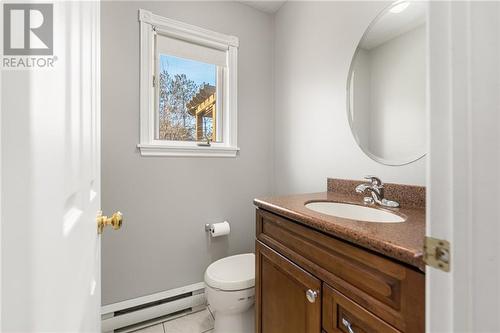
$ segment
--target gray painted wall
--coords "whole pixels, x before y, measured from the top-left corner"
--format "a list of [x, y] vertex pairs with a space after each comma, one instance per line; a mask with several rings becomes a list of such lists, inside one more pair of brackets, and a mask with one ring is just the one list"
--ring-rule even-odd
[[[238, 3], [219, 2], [103, 2], [101, 15], [102, 69], [102, 207], [107, 214], [120, 209], [125, 217], [123, 229], [119, 232], [105, 232], [102, 239], [102, 301], [104, 305], [202, 281], [205, 268], [213, 261], [227, 255], [254, 251], [254, 213], [252, 198], [270, 194], [272, 169], [273, 37], [273, 17]], [[238, 137], [241, 154], [236, 158], [177, 158], [141, 157], [136, 148], [139, 138], [139, 33], [138, 8], [150, 10], [154, 13], [216, 31], [237, 36], [240, 40], [238, 75]], [[206, 237], [204, 223], [227, 220], [231, 223], [232, 230], [230, 236], [211, 240]]]
[[275, 153], [274, 157], [275, 175], [273, 189], [277, 194], [324, 191], [327, 176], [343, 178], [358, 179], [368, 174], [378, 175], [385, 181], [421, 185], [425, 184], [425, 158], [405, 166], [394, 167], [382, 165], [372, 160], [360, 150], [351, 132], [346, 111], [346, 83], [351, 60], [358, 43], [369, 24], [389, 2], [316, 2], [288, 1], [278, 12], [275, 17], [275, 124], [274, 131]]
[[[359, 178], [366, 174], [377, 174], [385, 181], [413, 184], [425, 184], [425, 158], [406, 166], [388, 167], [374, 162], [361, 151], [351, 133], [346, 112], [346, 80], [353, 53], [365, 29], [387, 2], [286, 2], [274, 18], [236, 2], [102, 2], [102, 97], [103, 129], [102, 186], [103, 208], [106, 212], [122, 210], [126, 218], [123, 231], [104, 233], [102, 244], [102, 279], [103, 305], [202, 281], [204, 269], [210, 262], [224, 256], [253, 250], [254, 218], [253, 198], [275, 192], [279, 194], [325, 191], [327, 177]], [[137, 10], [139, 6], [162, 15], [239, 37], [239, 143], [242, 153], [235, 159], [141, 158], [135, 147], [139, 139], [139, 102], [138, 87], [139, 63]], [[202, 228], [205, 223], [226, 219], [231, 223], [232, 231], [228, 238], [208, 240]]]

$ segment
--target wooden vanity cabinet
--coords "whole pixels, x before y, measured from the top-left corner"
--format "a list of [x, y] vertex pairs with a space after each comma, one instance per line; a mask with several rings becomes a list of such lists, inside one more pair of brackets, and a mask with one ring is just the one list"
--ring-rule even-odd
[[[261, 277], [256, 281], [256, 289], [260, 291], [256, 296], [256, 302], [260, 316], [257, 332], [284, 332], [291, 333], [320, 332], [321, 326], [321, 304], [320, 293], [322, 285], [320, 280], [313, 276], [268, 247], [257, 241], [256, 247], [257, 275]], [[317, 294], [316, 299], [310, 302], [305, 294], [309, 291]]]
[[401, 331], [399, 331], [357, 304], [349, 299], [333, 288], [325, 284], [323, 287], [322, 304], [323, 318], [322, 325], [325, 332], [329, 333], [344, 332], [349, 333], [349, 326], [353, 332], [360, 333], [378, 332], [397, 333]]
[[368, 250], [364, 249], [268, 211], [257, 209], [256, 221], [256, 333], [263, 333], [353, 333], [369, 333], [424, 332], [424, 320], [425, 280], [422, 272], [414, 268]]

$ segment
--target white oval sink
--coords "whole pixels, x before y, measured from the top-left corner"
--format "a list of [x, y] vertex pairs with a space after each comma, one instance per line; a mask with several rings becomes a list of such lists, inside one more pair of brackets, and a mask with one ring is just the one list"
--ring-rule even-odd
[[406, 221], [400, 216], [387, 211], [368, 207], [350, 204], [333, 202], [312, 202], [305, 205], [305, 207], [312, 210], [324, 214], [349, 219], [366, 222], [389, 223], [398, 223]]

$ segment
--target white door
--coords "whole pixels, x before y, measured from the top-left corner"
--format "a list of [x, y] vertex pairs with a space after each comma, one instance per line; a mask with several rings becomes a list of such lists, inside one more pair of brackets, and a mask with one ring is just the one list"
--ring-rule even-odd
[[430, 51], [429, 55], [430, 91], [430, 149], [428, 169], [428, 201], [427, 234], [434, 237], [451, 241], [451, 271], [447, 273], [430, 267], [426, 272], [426, 332], [434, 333], [449, 332], [473, 332], [500, 333], [500, 209], [500, 178], [498, 174], [500, 169], [500, 2], [458, 1], [454, 2], [431, 2], [429, 8], [429, 23]]
[[100, 239], [96, 227], [96, 214], [100, 207], [100, 127], [99, 2], [53, 2], [54, 54], [57, 58], [53, 68], [13, 70], [3, 70], [2, 75], [2, 306], [2, 332], [100, 332]]

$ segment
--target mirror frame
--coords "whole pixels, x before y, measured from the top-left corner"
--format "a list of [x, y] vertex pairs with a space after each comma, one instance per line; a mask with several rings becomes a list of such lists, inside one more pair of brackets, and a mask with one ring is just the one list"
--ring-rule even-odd
[[[351, 117], [350, 88], [352, 77], [354, 61], [358, 53], [359, 47], [362, 41], [366, 38], [368, 33], [372, 30], [373, 26], [378, 22], [380, 18], [386, 14], [392, 8], [403, 2], [411, 2], [408, 0], [398, 0], [385, 7], [370, 23], [365, 30], [361, 38], [358, 42], [354, 53], [350, 62], [346, 88], [346, 107], [348, 121], [351, 132], [359, 148], [371, 159], [381, 164], [389, 166], [401, 166], [410, 164], [419, 160], [426, 156], [428, 152], [428, 145], [426, 145], [425, 151], [413, 158], [399, 162], [384, 159], [373, 154], [360, 144], [359, 136], [354, 131]], [[426, 119], [427, 117], [427, 106], [425, 111]], [[427, 137], [427, 130], [425, 134]], [[427, 76], [427, 82], [428, 80], [428, 74]]]

